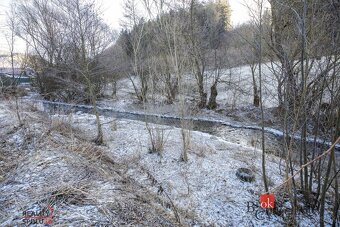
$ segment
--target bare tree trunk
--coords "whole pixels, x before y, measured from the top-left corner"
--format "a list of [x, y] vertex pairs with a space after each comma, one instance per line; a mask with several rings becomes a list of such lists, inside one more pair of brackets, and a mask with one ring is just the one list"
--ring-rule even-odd
[[18, 95], [18, 90], [17, 86], [19, 82], [20, 78], [15, 78], [14, 56], [15, 38], [16, 21], [16, 13], [14, 7], [15, 6], [11, 6], [11, 10], [9, 16], [8, 22], [8, 26], [10, 30], [10, 37], [6, 37], [10, 52], [11, 65], [12, 73], [12, 80], [11, 89], [15, 97], [15, 106], [17, 118], [18, 118], [19, 126], [22, 126], [22, 123], [19, 110]]
[[178, 87], [178, 79], [173, 80], [173, 78], [171, 76], [170, 72], [167, 72], [165, 76], [166, 95], [167, 99], [167, 103], [169, 104], [173, 104], [173, 102], [176, 98], [177, 91]]
[[[320, 203], [320, 227], [324, 227], [325, 225], [324, 217], [325, 211], [326, 193], [327, 192], [330, 175], [332, 169], [332, 165], [336, 165], [336, 163], [333, 164], [334, 159], [333, 158], [335, 150], [334, 148], [333, 148], [330, 155], [329, 156], [327, 168], [324, 179], [321, 192]], [[334, 212], [332, 213], [337, 213], [338, 211]], [[335, 205], [337, 204], [338, 203], [337, 201]], [[339, 129], [340, 128], [336, 129], [339, 130]]]
[[208, 109], [215, 109], [217, 106], [216, 98], [218, 94], [217, 89], [217, 82], [215, 82], [211, 87], [211, 91], [209, 99], [208, 106], [207, 104]]
[[168, 104], [173, 104], [174, 99], [172, 89], [173, 91], [171, 81], [171, 75], [170, 73], [166, 73], [165, 78], [166, 93], [167, 101]]
[[[306, 80], [307, 76], [305, 73], [305, 60], [307, 65], [308, 58], [307, 60], [306, 55], [306, 32], [305, 25], [306, 21], [307, 5], [306, 1], [304, 0], [303, 13], [302, 18], [300, 18], [301, 36], [301, 63], [301, 94], [300, 106], [302, 109], [302, 126], [301, 153], [303, 156], [303, 160], [301, 163], [302, 166], [308, 162], [307, 153], [306, 141], [307, 133], [307, 123], [306, 92]], [[305, 200], [308, 206], [310, 205], [310, 195], [308, 183], [308, 168], [307, 166], [300, 172], [304, 174], [301, 177], [302, 184], [301, 185], [304, 190], [304, 194]]]
[[[203, 73], [199, 70], [199, 66], [197, 65], [198, 70], [197, 70], [196, 74], [198, 78], [197, 77], [198, 87], [199, 89], [200, 101], [198, 105], [199, 108], [204, 108], [206, 107], [207, 99], [207, 94], [204, 90], [204, 77]], [[203, 70], [202, 70], [203, 72], [205, 71]]]
[[113, 98], [117, 96], [117, 81], [118, 80], [114, 79], [112, 81], [112, 91], [111, 95]]
[[[335, 153], [334, 149], [331, 153], [331, 157], [334, 164], [333, 167], [333, 173], [335, 177], [334, 180], [334, 204], [332, 218], [333, 219], [332, 226], [335, 227], [336, 227], [338, 219], [338, 214], [340, 205], [339, 190], [338, 176], [336, 175], [338, 174], [337, 169]], [[334, 139], [340, 136], [340, 109], [338, 106], [338, 111], [337, 109], [338, 114], [336, 122], [336, 127]]]
[[[91, 105], [92, 103], [94, 113], [96, 117], [97, 133], [96, 139], [93, 141], [98, 145], [102, 145], [103, 143], [103, 134], [102, 127], [100, 119], [99, 114], [97, 107], [96, 98], [97, 100], [96, 94], [94, 94], [93, 87], [92, 83], [89, 77], [89, 73], [85, 73], [88, 75], [85, 75], [88, 82], [89, 91], [90, 95]], [[88, 67], [87, 70], [88, 72]]]
[[191, 52], [191, 58], [193, 69], [197, 83], [198, 87], [198, 90], [200, 98], [198, 105], [199, 108], [205, 108], [207, 103], [207, 94], [204, 90], [204, 81], [205, 65], [203, 57], [199, 52], [201, 51], [199, 48], [197, 43], [195, 39], [194, 28], [194, 14], [195, 0], [191, 0], [190, 3], [190, 35], [189, 40], [190, 38]]
[[255, 66], [254, 64], [250, 66], [252, 75], [253, 89], [253, 104], [255, 107], [259, 107], [260, 103], [260, 98], [258, 89], [256, 80], [255, 71]]
[[[193, 57], [192, 55], [193, 61], [193, 65], [196, 81], [197, 83], [200, 100], [198, 104], [198, 107], [201, 109], [206, 107], [207, 101], [207, 94], [204, 89], [204, 77], [205, 67], [203, 62], [202, 61], [202, 66], [200, 65], [198, 57], [195, 53]], [[195, 45], [193, 40], [193, 48], [196, 48], [196, 43]], [[191, 37], [192, 40], [195, 38]]]
[[97, 131], [97, 136], [95, 140], [93, 141], [98, 145], [104, 144], [103, 143], [103, 134], [102, 127], [99, 116], [99, 113], [97, 109], [97, 105], [96, 100], [98, 95], [94, 93], [93, 86], [90, 76], [89, 64], [88, 59], [86, 52], [85, 39], [86, 32], [84, 31], [82, 26], [83, 26], [82, 16], [83, 12], [80, 8], [80, 2], [76, 0], [77, 13], [78, 19], [78, 23], [80, 34], [79, 33], [81, 40], [81, 53], [82, 67], [81, 72], [87, 82], [88, 87], [90, 96], [91, 104], [93, 105], [93, 109], [96, 117]]
[[261, 119], [261, 133], [262, 153], [262, 170], [263, 180], [265, 191], [265, 192], [269, 192], [268, 184], [267, 180], [266, 171], [265, 145], [265, 141], [264, 120], [264, 111], [263, 100], [262, 91], [263, 93], [262, 86], [262, 82], [263, 84], [262, 77], [262, 56], [263, 52], [262, 48], [263, 30], [263, 0], [259, 0], [261, 1], [257, 2], [257, 6], [259, 11], [259, 25], [258, 23], [259, 29], [259, 33], [258, 48], [259, 54], [258, 58], [259, 70], [259, 89], [260, 99]]

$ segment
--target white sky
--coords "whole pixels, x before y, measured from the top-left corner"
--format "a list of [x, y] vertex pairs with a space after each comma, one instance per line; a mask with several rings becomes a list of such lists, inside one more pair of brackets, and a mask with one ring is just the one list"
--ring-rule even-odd
[[[104, 18], [109, 24], [113, 25], [113, 27], [117, 28], [121, 27], [119, 25], [120, 18], [124, 17], [123, 16], [123, 12], [122, 7], [124, 0], [100, 0], [97, 2], [102, 2], [102, 4], [104, 11]], [[249, 14], [247, 9], [244, 5], [245, 3], [249, 3], [255, 0], [229, 0], [229, 3], [231, 7], [232, 11], [231, 19], [232, 21], [233, 26], [240, 24], [250, 19], [248, 14]]]
[[[123, 16], [123, 0], [96, 0], [101, 6], [103, 13], [103, 18], [111, 27], [120, 30], [120, 21]], [[245, 2], [251, 2], [254, 0], [229, 0], [232, 12], [231, 18], [233, 26], [237, 25], [249, 20], [249, 14], [247, 9], [244, 5]], [[6, 28], [6, 12], [9, 8], [10, 4], [16, 0], [0, 0], [0, 54], [8, 52], [8, 45], [5, 38], [5, 33], [8, 32]], [[25, 48], [23, 42], [17, 39], [16, 44], [15, 52], [22, 52]]]

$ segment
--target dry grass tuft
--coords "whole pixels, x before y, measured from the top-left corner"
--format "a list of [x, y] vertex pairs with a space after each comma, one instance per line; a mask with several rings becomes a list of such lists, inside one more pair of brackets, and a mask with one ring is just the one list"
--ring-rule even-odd
[[164, 208], [159, 205], [160, 201], [156, 201], [158, 200], [152, 196], [148, 196], [140, 194], [135, 192], [123, 200], [111, 201], [106, 204], [100, 208], [101, 213], [109, 219], [110, 226], [175, 226], [185, 226], [178, 224], [173, 216], [167, 212]]
[[63, 119], [55, 118], [53, 118], [51, 122], [51, 129], [52, 131], [56, 131], [60, 133], [65, 136], [69, 136], [74, 133], [73, 132], [74, 130], [70, 122]]
[[193, 128], [193, 120], [181, 119], [181, 131], [182, 147], [182, 152], [180, 158], [181, 161], [187, 162], [188, 160], [188, 152], [190, 148], [191, 142], [191, 132]]
[[49, 189], [45, 189], [46, 191], [51, 190], [45, 195], [47, 196], [46, 200], [49, 204], [62, 203], [76, 205], [80, 205], [85, 204], [90, 200], [88, 197], [89, 193], [88, 192], [88, 186], [86, 185], [81, 185], [79, 184], [74, 186], [70, 184], [65, 184], [56, 188], [54, 187]]
[[4, 179], [7, 172], [8, 172], [7, 160], [4, 155], [3, 157], [3, 155], [2, 153], [3, 153], [1, 149], [0, 150], [0, 182]]
[[163, 128], [155, 127], [155, 128], [148, 126], [150, 127], [147, 127], [149, 134], [151, 145], [150, 149], [149, 147], [149, 152], [152, 153], [158, 153], [160, 156], [164, 150], [165, 145], [166, 141], [165, 129]]
[[190, 153], [192, 153], [198, 156], [203, 158], [210, 154], [216, 153], [215, 152], [213, 148], [209, 146], [204, 144], [200, 144], [194, 143], [192, 142], [190, 146]]
[[126, 166], [123, 164], [116, 163], [111, 155], [101, 147], [98, 146], [90, 142], [84, 141], [79, 141], [79, 140], [75, 143], [70, 144], [65, 147], [66, 149], [79, 155], [82, 157], [81, 160], [82, 164], [91, 169], [91, 171], [99, 174], [106, 179], [110, 178], [114, 175], [121, 175], [121, 171], [125, 170]]
[[10, 176], [13, 171], [17, 167], [17, 163], [18, 163], [20, 158], [16, 156], [11, 154], [11, 152], [5, 152], [5, 150], [4, 149], [0, 147], [0, 182], [1, 182], [7, 178], [9, 176]]

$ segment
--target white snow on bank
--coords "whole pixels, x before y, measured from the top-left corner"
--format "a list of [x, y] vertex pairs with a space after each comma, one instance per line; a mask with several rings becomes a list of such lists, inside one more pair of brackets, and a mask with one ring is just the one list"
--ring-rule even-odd
[[[189, 154], [189, 161], [186, 163], [179, 161], [182, 149], [180, 129], [168, 126], [150, 124], [150, 128], [159, 128], [164, 130], [166, 137], [165, 148], [161, 156], [149, 153], [150, 142], [144, 122], [118, 119], [100, 116], [104, 131], [104, 140], [105, 144], [102, 148], [111, 153], [117, 163], [126, 163], [128, 166], [126, 174], [149, 190], [156, 194], [158, 190], [157, 185], [161, 185], [172, 200], [178, 210], [192, 213], [198, 222], [205, 225], [226, 226], [284, 226], [282, 218], [274, 215], [257, 218], [253, 212], [248, 212], [248, 202], [257, 204], [259, 196], [263, 191], [261, 168], [261, 152], [255, 148], [233, 143], [215, 136], [199, 132], [191, 132], [191, 144]], [[78, 112], [74, 114], [55, 114], [51, 116], [52, 121], [57, 120], [64, 121], [71, 124], [74, 129], [80, 129], [80, 135], [84, 134], [84, 139], [90, 140], [96, 137], [96, 124], [94, 115]], [[279, 168], [280, 159], [268, 153], [267, 158], [267, 167], [270, 189], [281, 183], [283, 179], [284, 167], [281, 166], [282, 173]], [[256, 180], [252, 183], [244, 183], [235, 176], [236, 170], [241, 167], [247, 167], [254, 171]], [[318, 218], [317, 214], [311, 214], [299, 215], [300, 226], [315, 226]], [[7, 119], [14, 114], [0, 109], [0, 118]], [[15, 144], [19, 135], [13, 133], [12, 138]], [[62, 143], [62, 137], [53, 137], [55, 141]], [[39, 154], [39, 160], [46, 160], [43, 156]], [[35, 175], [28, 175], [28, 179], [34, 179]], [[158, 182], [153, 182], [148, 172]], [[187, 221], [185, 216], [181, 216], [183, 222]], [[42, 154], [49, 156], [43, 148]], [[52, 162], [62, 162], [57, 159]], [[102, 195], [104, 199], [109, 195]], [[40, 161], [34, 165], [39, 166]], [[25, 167], [25, 162], [20, 165]], [[18, 196], [23, 196], [19, 191]], [[329, 214], [326, 219], [329, 220]], [[11, 122], [6, 120], [3, 122]], [[51, 152], [59, 152], [51, 150]]]
[[[116, 120], [111, 118], [101, 117], [104, 128], [105, 144], [119, 162], [123, 162], [129, 165], [128, 175], [144, 186], [149, 188], [153, 185], [145, 171], [149, 172], [165, 190], [178, 209], [190, 211], [194, 213], [198, 220], [206, 225], [213, 224], [219, 226], [284, 226], [282, 218], [274, 215], [257, 219], [254, 213], [248, 211], [248, 201], [256, 204], [263, 190], [261, 168], [261, 151], [254, 148], [228, 142], [220, 138], [199, 132], [192, 132], [191, 143], [189, 154], [189, 161], [186, 163], [179, 161], [182, 149], [180, 133], [180, 129], [168, 126], [151, 125], [152, 128], [160, 128], [164, 130], [166, 137], [165, 148], [161, 155], [149, 153], [150, 142], [144, 123], [130, 120]], [[95, 138], [95, 120], [94, 116], [79, 112], [71, 117], [74, 126], [82, 129], [87, 132], [89, 138]], [[267, 168], [270, 187], [280, 184], [283, 179], [283, 174], [279, 170], [279, 158], [272, 155], [267, 155]], [[251, 168], [254, 172], [256, 177], [255, 182], [251, 183], [242, 182], [235, 176], [236, 170], [241, 167]], [[308, 226], [302, 223], [316, 223], [316, 219], [305, 216], [301, 218], [302, 226]], [[69, 116], [56, 115], [57, 118], [70, 119]], [[157, 193], [157, 188], [153, 187], [154, 192]], [[280, 168], [284, 171], [284, 166]]]
[[[180, 120], [178, 119], [197, 121], [214, 123], [216, 124], [238, 129], [247, 129], [260, 131], [262, 128], [256, 125], [244, 125], [239, 122], [234, 122], [216, 119], [217, 118], [207, 116], [193, 117], [194, 116], [185, 117], [181, 118], [173, 113], [167, 114], [152, 113], [139, 111], [138, 110], [134, 111], [129, 111], [113, 108], [115, 107], [97, 107], [99, 111], [111, 111], [113, 115], [114, 113], [131, 115], [142, 116], [148, 116], [155, 117], [161, 119], [173, 119]], [[43, 101], [35, 100], [38, 104], [38, 106], [44, 105], [48, 104], [57, 106], [71, 108], [75, 107], [76, 108], [82, 108], [88, 110], [94, 109], [93, 107], [88, 105], [81, 105], [71, 104], [59, 102]], [[320, 144], [331, 146], [333, 142], [329, 142], [320, 138], [316, 138], [313, 136], [306, 136], [306, 142], [314, 143], [313, 142]], [[284, 137], [284, 132], [280, 130], [268, 127], [264, 127], [264, 131], [275, 136], [280, 137]], [[297, 140], [301, 140], [301, 134], [297, 133], [293, 135], [288, 136]], [[340, 143], [334, 146], [336, 149], [340, 149]]]

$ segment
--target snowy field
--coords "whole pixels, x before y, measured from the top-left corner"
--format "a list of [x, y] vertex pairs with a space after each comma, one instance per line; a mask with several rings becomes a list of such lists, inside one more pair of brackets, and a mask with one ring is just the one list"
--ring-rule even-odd
[[[114, 226], [121, 225], [172, 226], [284, 226], [284, 221], [287, 217], [272, 214], [268, 216], [256, 208], [257, 213], [248, 208], [250, 204], [257, 204], [259, 196], [263, 191], [261, 168], [261, 152], [254, 147], [233, 143], [219, 137], [200, 132], [192, 131], [188, 163], [181, 162], [180, 157], [182, 149], [180, 133], [180, 129], [168, 126], [151, 125], [152, 128], [159, 128], [165, 132], [166, 142], [162, 154], [149, 153], [150, 143], [144, 122], [101, 117], [104, 129], [104, 146], [95, 146], [90, 141], [96, 137], [95, 116], [79, 112], [70, 114], [58, 113], [50, 116], [38, 110], [37, 106], [30, 104], [22, 104], [22, 118], [27, 122], [25, 127], [15, 127], [17, 123], [13, 104], [1, 100], [0, 109], [0, 132], [2, 140], [0, 150], [0, 200], [2, 204], [0, 211], [0, 226], [13, 226], [22, 223], [22, 212], [29, 209], [34, 209], [37, 205], [49, 203], [53, 205], [57, 215], [53, 218], [53, 223], [74, 226], [104, 223], [110, 223]], [[267, 159], [267, 166], [270, 188], [279, 185], [283, 179], [284, 167], [278, 157], [268, 154]], [[236, 177], [236, 170], [242, 166], [251, 169], [255, 175], [255, 181], [251, 183], [244, 182]], [[318, 213], [308, 212], [299, 216], [300, 226], [315, 226], [318, 219]], [[279, 190], [275, 195], [281, 201], [283, 208], [289, 209]]]
[[[252, 77], [251, 71], [249, 66], [246, 65], [229, 69], [225, 69], [221, 70], [221, 77], [217, 87], [218, 90], [217, 103], [222, 106], [235, 107], [247, 106], [252, 105], [253, 96]], [[277, 82], [272, 72], [271, 66], [263, 64], [263, 89], [264, 105], [269, 108], [277, 106]], [[136, 100], [132, 83], [128, 77], [124, 79], [120, 79], [117, 83], [117, 96], [111, 105], [113, 105], [118, 108], [133, 104], [133, 100]], [[184, 91], [183, 90], [184, 98], [187, 102], [199, 100], [196, 81], [193, 75], [186, 75], [183, 77]], [[157, 90], [150, 87], [148, 97], [151, 103], [154, 98], [156, 101], [157, 105], [165, 101], [165, 98], [160, 93], [163, 89]], [[207, 93], [208, 93], [208, 99], [210, 95], [210, 87], [212, 84], [213, 72], [207, 71], [205, 79], [204, 88]], [[136, 85], [140, 84], [138, 78], [132, 77], [133, 80]], [[108, 91], [106, 95], [110, 96], [110, 91]], [[256, 79], [258, 80], [258, 75], [256, 75]]]
[[[217, 102], [219, 106], [217, 109], [223, 109], [246, 108], [253, 105], [253, 82], [251, 69], [249, 65], [240, 66], [228, 69], [221, 69], [221, 73], [220, 81], [217, 86], [218, 93]], [[272, 108], [278, 106], [278, 78], [274, 75], [281, 76], [281, 68], [279, 62], [267, 62], [262, 64], [263, 103], [265, 108]], [[102, 100], [101, 104], [112, 106], [118, 109], [123, 109], [127, 110], [135, 107], [137, 102], [131, 80], [128, 78], [124, 78], [117, 81], [117, 93], [116, 97], [106, 100]], [[173, 105], [166, 105], [164, 95], [160, 94], [164, 91], [163, 87], [153, 89], [152, 86], [149, 86], [148, 96], [149, 102], [147, 105], [147, 110], [166, 113], [167, 112], [178, 112], [177, 102]], [[183, 92], [183, 97], [185, 101], [185, 105], [191, 106], [191, 114], [195, 114], [200, 111], [193, 107], [199, 102], [197, 83], [193, 74], [187, 74], [182, 77], [184, 91]], [[313, 59], [308, 62], [310, 69], [307, 80], [309, 82], [315, 79], [315, 75], [322, 75], [323, 71], [329, 66], [329, 58], [324, 57], [319, 60]], [[205, 74], [204, 83], [204, 89], [207, 93], [209, 99], [210, 93], [210, 87], [212, 84], [215, 72], [207, 70]], [[257, 87], [259, 90], [259, 83], [258, 66], [255, 70], [255, 78], [257, 82]], [[131, 77], [138, 88], [139, 82], [137, 77]], [[106, 95], [110, 98], [112, 91], [109, 85]], [[327, 101], [327, 92], [325, 92], [324, 101]], [[283, 94], [284, 96], [284, 87], [282, 89]], [[299, 64], [294, 67], [298, 68]], [[151, 106], [156, 105], [156, 107]]]
[[[97, 146], [91, 142], [96, 136], [96, 122], [94, 116], [80, 111], [68, 113], [61, 111], [47, 113], [42, 105], [29, 100], [42, 98], [34, 92], [20, 101], [20, 113], [25, 124], [19, 128], [13, 101], [0, 100], [0, 203], [0, 226], [20, 226], [23, 222], [23, 212], [37, 210], [49, 203], [55, 210], [53, 224], [70, 226], [110, 224], [114, 226], [130, 225], [151, 226], [284, 226], [289, 220], [287, 213], [289, 206], [286, 194], [281, 189], [275, 192], [278, 209], [273, 213], [266, 214], [263, 209], [252, 206], [258, 204], [259, 196], [263, 191], [261, 164], [261, 154], [259, 143], [260, 135], [258, 129], [259, 121], [259, 109], [252, 106], [252, 86], [251, 72], [248, 65], [222, 71], [222, 83], [218, 85], [217, 101], [220, 105], [216, 111], [194, 108], [198, 100], [195, 83], [189, 75], [184, 78], [186, 90], [183, 96], [184, 104], [178, 101], [171, 105], [164, 103], [164, 97], [159, 93], [150, 93], [149, 102], [143, 104], [136, 100], [130, 79], [122, 79], [117, 82], [117, 97], [109, 98], [109, 89], [106, 98], [99, 101], [99, 107], [140, 114], [144, 113], [157, 116], [179, 117], [184, 107], [185, 117], [195, 119], [220, 122], [226, 126], [213, 128], [210, 134], [198, 131], [191, 131], [187, 163], [180, 161], [182, 150], [181, 130], [175, 127], [158, 124], [149, 124], [151, 129], [164, 132], [164, 150], [159, 154], [149, 152], [151, 145], [145, 122], [101, 116], [104, 133], [104, 146]], [[279, 153], [277, 140], [267, 134], [267, 171], [270, 188], [274, 188], [284, 180], [285, 166], [280, 157], [273, 155]], [[280, 133], [269, 109], [277, 105], [276, 84], [269, 67], [263, 65], [264, 97], [266, 125], [271, 134]], [[318, 226], [318, 213], [314, 211], [306, 211], [298, 215], [299, 226]], [[255, 174], [255, 181], [251, 183], [241, 181], [236, 175], [237, 168], [248, 168]], [[331, 221], [330, 213], [326, 212], [326, 223]], [[205, 85], [206, 92], [210, 90], [209, 80]], [[241, 124], [250, 128], [236, 128]], [[232, 86], [228, 81], [235, 83], [239, 86]]]

